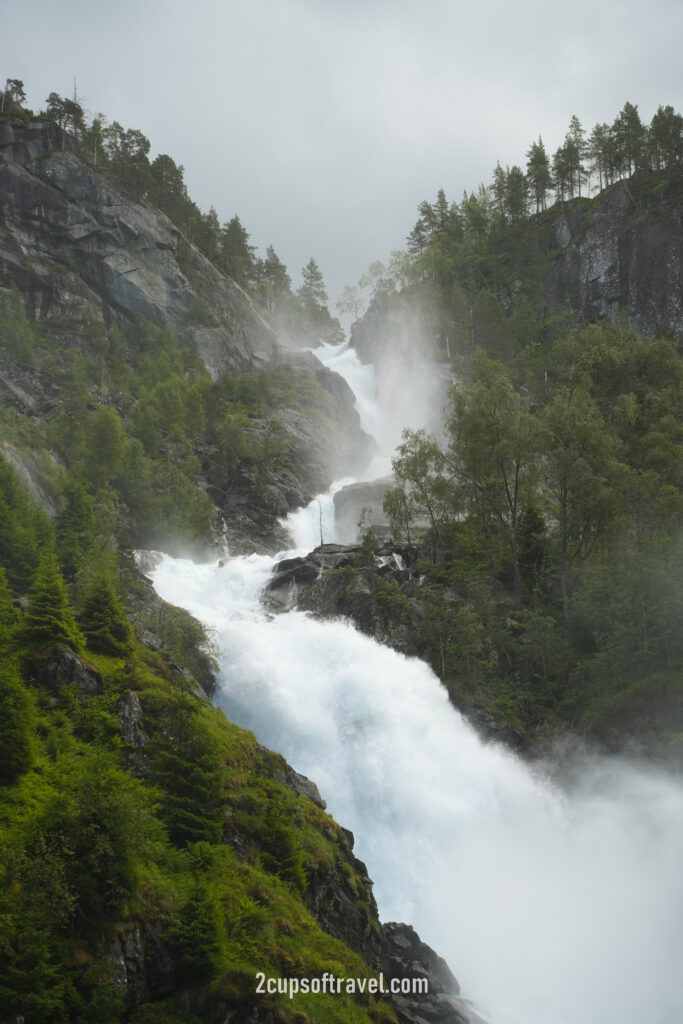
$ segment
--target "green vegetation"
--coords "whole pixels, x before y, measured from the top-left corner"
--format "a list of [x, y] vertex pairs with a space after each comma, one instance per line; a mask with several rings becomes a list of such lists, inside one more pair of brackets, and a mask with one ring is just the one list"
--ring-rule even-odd
[[[259, 969], [274, 977], [323, 974], [368, 977], [368, 969], [359, 956], [321, 930], [304, 905], [309, 878], [331, 870], [350, 875], [370, 932], [378, 927], [365, 883], [353, 874], [341, 830], [321, 809], [276, 781], [282, 759], [260, 748], [251, 734], [227, 723], [223, 714], [189, 694], [195, 683], [135, 639], [117, 582], [135, 605], [124, 562], [101, 558], [101, 539], [81, 485], [72, 485], [55, 527], [36, 513], [5, 461], [0, 462], [0, 505], [7, 536], [18, 538], [16, 563], [8, 546], [2, 550], [9, 569], [0, 573], [0, 1022], [21, 1016], [38, 1024], [114, 1024], [121, 1021], [173, 1020], [183, 1024], [256, 1004], [279, 1020], [362, 1022], [395, 1020], [385, 1005], [356, 1001], [350, 996], [255, 996], [255, 975]], [[168, 975], [132, 1011], [125, 1001], [116, 964], [125, 937], [135, 937], [140, 972], [146, 963]], [[85, 655], [80, 671], [98, 675], [102, 684], [95, 693], [74, 681], [47, 685], [43, 672], [55, 643]], [[141, 738], [133, 747], [125, 741], [119, 717], [122, 706], [136, 708]], [[193, 638], [182, 615], [176, 626], [185, 643], [202, 642], [201, 630]], [[54, 551], [61, 551], [72, 581], [69, 592]]]
[[[8, 294], [0, 324], [0, 357], [21, 361], [13, 343], [18, 335], [29, 345], [39, 391], [49, 379], [52, 398], [49, 418], [21, 414], [11, 407], [0, 409], [2, 432], [21, 452], [52, 451], [67, 472], [55, 468], [47, 490], [59, 493], [61, 506], [57, 519], [57, 547], [67, 581], [74, 582], [78, 560], [110, 546], [160, 548], [174, 552], [204, 553], [216, 529], [214, 505], [198, 482], [205, 460], [224, 469], [229, 481], [248, 471], [264, 489], [271, 474], [288, 461], [288, 441], [276, 414], [282, 409], [295, 409], [314, 419], [334, 414], [334, 400], [307, 372], [287, 366], [234, 378], [226, 374], [212, 383], [191, 342], [178, 340], [171, 330], [140, 321], [122, 331], [86, 319], [68, 325], [69, 343], [57, 354], [54, 341], [41, 336]], [[19, 484], [8, 501], [27, 505], [26, 517], [18, 517], [1, 533], [0, 562], [23, 584], [36, 564], [34, 533], [40, 530], [40, 513], [31, 508]]]
[[625, 327], [604, 322], [566, 335], [542, 354], [518, 352], [512, 369], [480, 350], [460, 369], [468, 378], [452, 389], [446, 442], [441, 444], [422, 431], [406, 431], [393, 464], [399, 486], [384, 502], [396, 537], [413, 546], [423, 585], [404, 584], [404, 590], [420, 604], [422, 618], [417, 647], [437, 671], [460, 706], [485, 706], [523, 734], [554, 720], [588, 725], [606, 702], [663, 671], [682, 669], [683, 647], [676, 624], [683, 610], [681, 532], [683, 505], [680, 452], [683, 405], [683, 359], [670, 338], [643, 339]]

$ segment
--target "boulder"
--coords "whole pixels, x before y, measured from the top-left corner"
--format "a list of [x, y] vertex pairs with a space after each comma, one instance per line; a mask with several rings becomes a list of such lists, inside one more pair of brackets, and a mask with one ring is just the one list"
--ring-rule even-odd
[[104, 693], [103, 677], [97, 668], [83, 659], [67, 646], [63, 644], [55, 644], [37, 657], [33, 664], [33, 678], [36, 685], [56, 694], [65, 685], [71, 685], [75, 688], [78, 699], [81, 700]]
[[285, 761], [282, 771], [274, 776], [276, 780], [281, 782], [294, 792], [298, 794], [306, 797], [323, 810], [326, 808], [326, 803], [322, 798], [316, 784], [304, 775], [297, 772], [289, 765]]

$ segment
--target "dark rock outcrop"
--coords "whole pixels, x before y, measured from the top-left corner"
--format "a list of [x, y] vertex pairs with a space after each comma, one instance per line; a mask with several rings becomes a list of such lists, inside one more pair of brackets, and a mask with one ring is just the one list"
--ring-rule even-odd
[[302, 592], [311, 588], [318, 581], [322, 579], [325, 572], [342, 569], [355, 564], [361, 548], [357, 545], [322, 544], [304, 557], [299, 556], [282, 560], [275, 565], [272, 576], [265, 589], [262, 600], [266, 606], [276, 611], [287, 610], [299, 602]]
[[144, 728], [143, 713], [139, 698], [135, 691], [129, 690], [119, 698], [116, 706], [119, 722], [120, 733], [124, 743], [136, 749], [142, 748], [149, 740]]
[[323, 810], [326, 808], [326, 801], [322, 799], [317, 785], [307, 777], [296, 771], [283, 759], [281, 767], [273, 775], [274, 779], [282, 783], [298, 795], [306, 797]]
[[126, 1007], [129, 1011], [147, 1000], [163, 997], [173, 991], [175, 964], [168, 948], [153, 926], [130, 923], [120, 927], [106, 948], [113, 970], [113, 987], [123, 995]]
[[69, 685], [74, 687], [78, 699], [82, 700], [101, 694], [104, 688], [102, 676], [97, 668], [83, 659], [67, 646], [61, 643], [51, 646], [34, 659], [31, 668], [32, 679], [36, 685], [56, 694], [62, 686]]
[[424, 991], [392, 994], [390, 998], [400, 1024], [413, 1024], [424, 1021], [433, 1024], [469, 1024], [471, 1019], [465, 1008], [465, 1004], [457, 998], [460, 993], [460, 986], [445, 960], [423, 941], [410, 925], [399, 923], [385, 923], [382, 928], [383, 942], [381, 969], [388, 987], [395, 981], [399, 984], [414, 981], [424, 986]]
[[683, 336], [683, 225], [681, 216], [680, 187], [662, 182], [658, 188], [646, 188], [636, 180], [618, 182], [593, 200], [575, 200], [541, 216], [540, 227], [550, 224], [548, 259], [552, 269], [546, 296], [552, 305], [568, 308], [584, 323], [607, 318], [614, 320], [625, 315], [639, 332], [650, 336], [659, 325], [667, 327], [679, 337]]

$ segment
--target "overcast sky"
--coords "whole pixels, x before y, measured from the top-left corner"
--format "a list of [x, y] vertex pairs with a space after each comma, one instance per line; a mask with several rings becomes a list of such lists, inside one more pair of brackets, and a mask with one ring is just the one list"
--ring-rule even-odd
[[573, 0], [560, 6], [544, 0], [471, 0], [154, 0], [122, 0], [103, 4], [88, 0], [4, 0], [0, 34], [0, 76], [24, 79], [29, 105], [38, 110], [50, 91], [72, 96], [75, 75], [80, 100], [91, 115], [100, 112], [150, 137], [152, 155], [164, 151], [184, 166], [189, 195], [206, 211], [213, 204], [222, 222], [237, 214], [261, 253], [272, 244], [298, 286], [301, 268], [312, 255], [322, 268], [332, 305], [345, 283], [354, 283], [370, 263], [401, 247], [416, 218], [416, 204], [444, 187], [449, 201], [489, 180], [495, 163], [522, 164], [530, 143], [540, 132], [550, 152], [560, 144], [574, 112], [589, 131], [598, 120], [611, 122], [628, 99], [648, 122], [661, 102], [682, 111], [683, 0]]

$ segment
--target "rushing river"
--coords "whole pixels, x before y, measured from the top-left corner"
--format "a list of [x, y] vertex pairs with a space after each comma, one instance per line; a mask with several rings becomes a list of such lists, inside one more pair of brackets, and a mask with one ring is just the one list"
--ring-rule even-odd
[[[265, 613], [258, 598], [276, 560], [257, 555], [204, 565], [165, 556], [152, 574], [159, 595], [189, 610], [211, 630], [221, 659], [219, 703], [230, 719], [253, 730], [262, 743], [281, 752], [296, 769], [315, 780], [335, 819], [356, 833], [356, 851], [369, 867], [382, 920], [407, 920], [449, 961], [467, 996], [477, 1001], [494, 1024], [678, 1024], [683, 1018], [683, 786], [681, 780], [614, 760], [593, 760], [575, 766], [560, 786], [498, 746], [483, 744], [452, 706], [430, 668], [369, 640], [343, 621], [318, 622], [297, 611], [274, 617]], [[334, 538], [333, 505], [329, 494], [288, 519], [298, 553], [319, 543], [321, 508], [327, 541]], [[371, 377], [346, 350], [329, 350], [325, 361], [350, 361], [357, 391], [374, 386]], [[369, 398], [363, 414], [366, 427], [377, 412]]]

